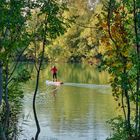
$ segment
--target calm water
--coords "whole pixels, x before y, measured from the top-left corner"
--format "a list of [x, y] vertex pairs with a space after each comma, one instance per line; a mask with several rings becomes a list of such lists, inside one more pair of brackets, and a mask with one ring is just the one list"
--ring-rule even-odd
[[[51, 80], [50, 70], [50, 66], [45, 66], [41, 73], [40, 80], [40, 86], [36, 101], [36, 108], [38, 115], [39, 123], [40, 121], [41, 132], [39, 136], [39, 140], [105, 140], [110, 134], [110, 129], [106, 122], [106, 121], [115, 116], [115, 103], [111, 94], [111, 88], [107, 85], [107, 81], [109, 77], [107, 73], [103, 72], [101, 73], [96, 70], [91, 66], [87, 65], [73, 64], [57, 64], [59, 71], [58, 79], [64, 82], [64, 85], [57, 87], [51, 86], [47, 86], [45, 82], [47, 80]], [[22, 111], [19, 117], [19, 129], [23, 130], [19, 136], [19, 140], [31, 140], [31, 138], [35, 136], [36, 131], [36, 127], [33, 114], [32, 107], [32, 100], [34, 91], [35, 83], [35, 72], [33, 71], [32, 81], [31, 79], [24, 87], [25, 95], [23, 102], [23, 106]]]

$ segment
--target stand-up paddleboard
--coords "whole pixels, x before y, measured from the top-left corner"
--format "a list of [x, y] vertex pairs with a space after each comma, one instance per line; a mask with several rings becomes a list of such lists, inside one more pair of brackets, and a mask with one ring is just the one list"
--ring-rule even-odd
[[63, 84], [63, 82], [58, 81], [54, 82], [56, 81], [52, 81], [46, 80], [46, 84], [49, 85], [51, 85], [58, 86]]

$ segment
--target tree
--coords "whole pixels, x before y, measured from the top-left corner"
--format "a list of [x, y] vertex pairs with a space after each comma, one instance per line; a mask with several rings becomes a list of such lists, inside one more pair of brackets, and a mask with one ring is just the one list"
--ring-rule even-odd
[[[1, 114], [2, 126], [2, 131], [3, 129], [6, 134], [8, 134], [9, 129], [12, 125], [11, 126], [12, 121], [9, 120], [11, 111], [10, 108], [10, 103], [8, 102], [13, 102], [16, 100], [11, 100], [11, 97], [15, 95], [14, 94], [22, 92], [14, 91], [13, 92], [14, 87], [20, 86], [15, 84], [17, 79], [14, 75], [13, 75], [17, 66], [18, 62], [14, 61], [13, 65], [11, 65], [11, 62], [17, 58], [19, 58], [27, 47], [29, 43], [29, 37], [27, 32], [26, 31], [26, 22], [28, 18], [29, 14], [28, 8], [29, 4], [26, 0], [21, 2], [19, 1], [11, 0], [7, 1], [3, 0], [1, 1], [0, 2], [0, 11], [1, 15], [0, 20], [0, 59], [0, 86], [1, 89], [0, 94], [0, 103], [2, 100], [1, 96], [2, 98], [3, 96], [4, 103], [0, 106], [3, 107], [4, 114], [2, 116]], [[22, 82], [24, 81], [20, 79], [19, 77], [20, 81], [18, 82]], [[13, 85], [13, 87], [11, 90], [11, 85]], [[16, 95], [20, 96], [22, 95], [18, 94]], [[17, 57], [17, 53], [19, 54]], [[5, 136], [8, 137], [8, 136], [9, 135]]]
[[[49, 45], [50, 45], [51, 41], [59, 36], [64, 33], [69, 26], [69, 20], [66, 19], [63, 15], [64, 10], [67, 10], [67, 8], [64, 4], [54, 0], [50, 0], [46, 1], [43, 1], [45, 2], [39, 1], [35, 2], [37, 10], [36, 8], [35, 11], [37, 15], [37, 20], [35, 26], [35, 28], [33, 34], [33, 41], [32, 39], [34, 46], [34, 55], [36, 62], [35, 60], [35, 65], [37, 73], [36, 80], [36, 85], [34, 94], [33, 99], [33, 108], [35, 120], [37, 128], [37, 131], [35, 136], [35, 140], [37, 140], [40, 132], [40, 128], [39, 123], [37, 116], [35, 103], [36, 101], [36, 97], [38, 90], [39, 82], [39, 78], [42, 65], [44, 59], [45, 47]], [[38, 49], [36, 48], [42, 48], [37, 51]]]
[[[103, 56], [103, 60], [102, 63], [111, 75], [112, 77], [110, 81], [112, 87], [113, 95], [120, 103], [119, 104], [123, 111], [123, 125], [121, 126], [123, 129], [122, 133], [118, 132], [116, 132], [121, 134], [119, 135], [123, 135], [123, 139], [127, 139], [132, 137], [138, 139], [140, 135], [139, 130], [139, 120], [140, 115], [139, 112], [139, 87], [140, 73], [139, 68], [140, 64], [139, 57], [139, 28], [138, 24], [139, 18], [139, 2], [135, 0], [123, 1], [110, 0], [105, 6], [106, 6], [106, 11], [102, 15], [98, 15], [98, 20], [99, 18], [100, 24], [99, 29], [102, 30], [102, 35], [100, 44], [101, 52]], [[135, 107], [135, 111], [133, 111], [132, 110], [133, 102], [136, 106]], [[135, 119], [132, 118], [134, 117], [133, 113], [134, 112], [135, 115]]]

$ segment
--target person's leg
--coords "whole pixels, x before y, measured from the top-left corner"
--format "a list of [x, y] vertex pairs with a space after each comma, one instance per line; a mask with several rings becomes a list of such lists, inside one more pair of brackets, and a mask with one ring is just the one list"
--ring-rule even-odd
[[56, 82], [57, 80], [57, 73], [56, 75]]
[[57, 82], [57, 75], [58, 74], [54, 73], [54, 78]]
[[53, 72], [53, 82], [55, 79], [55, 74]]

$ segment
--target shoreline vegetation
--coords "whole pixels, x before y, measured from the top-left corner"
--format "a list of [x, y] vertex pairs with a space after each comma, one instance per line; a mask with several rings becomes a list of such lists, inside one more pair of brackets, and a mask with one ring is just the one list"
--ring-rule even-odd
[[[101, 62], [101, 56], [99, 57], [95, 57], [91, 59], [82, 58], [78, 59], [73, 59], [75, 58], [71, 59], [73, 58], [69, 59], [71, 58], [65, 59], [61, 59], [61, 58], [58, 60], [53, 60], [53, 61], [48, 58], [49, 57], [44, 57], [43, 61], [45, 62], [54, 63], [59, 63], [59, 62], [63, 63], [61, 62], [66, 63], [86, 63], [90, 65], [95, 65], [96, 66], [100, 64]], [[21, 56], [19, 60], [18, 58], [18, 62], [35, 62], [36, 60], [36, 59], [31, 57]], [[16, 61], [16, 60], [17, 59], [13, 60]]]

